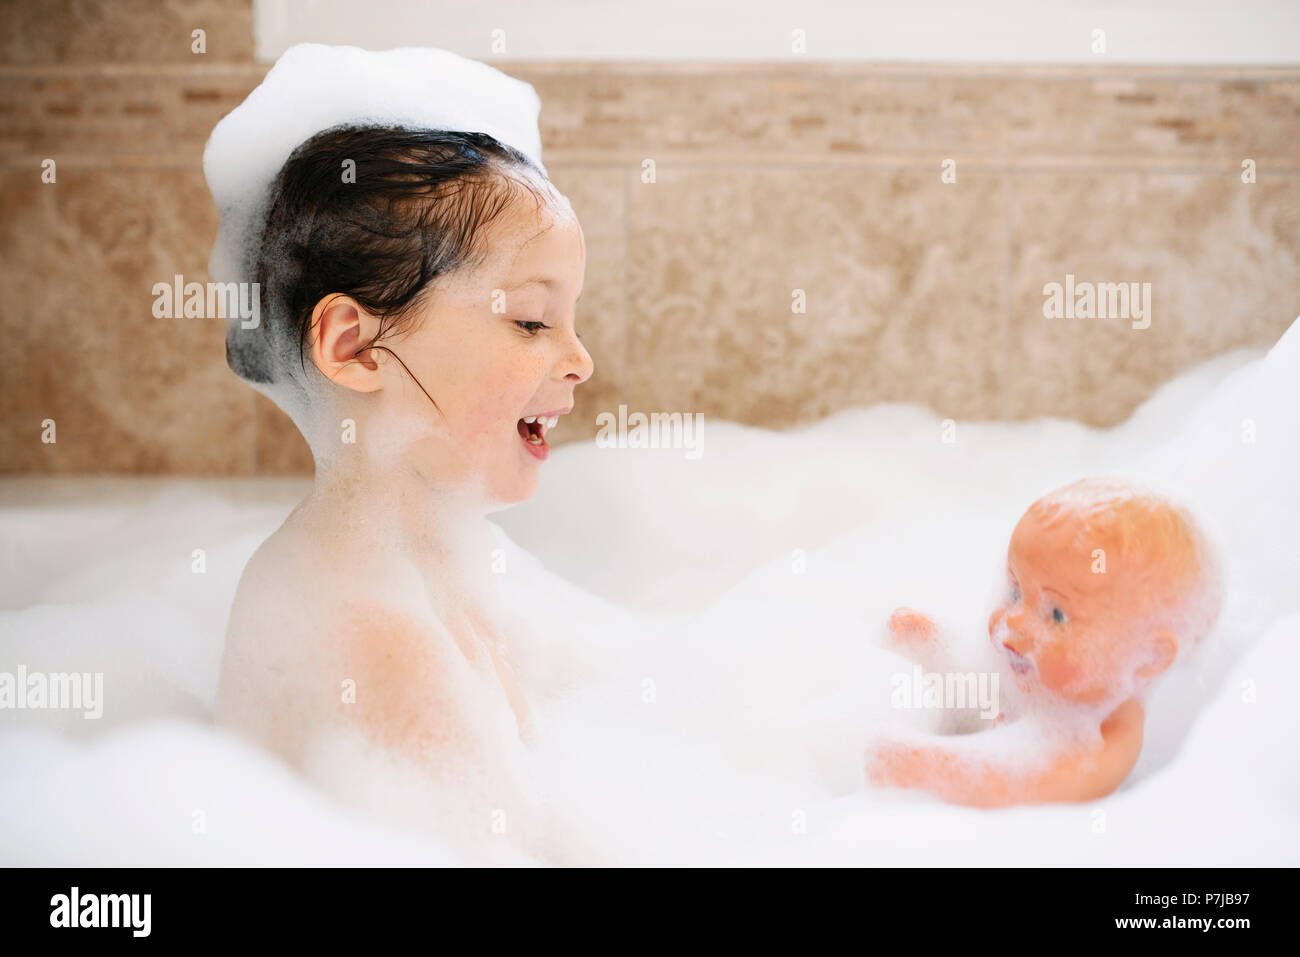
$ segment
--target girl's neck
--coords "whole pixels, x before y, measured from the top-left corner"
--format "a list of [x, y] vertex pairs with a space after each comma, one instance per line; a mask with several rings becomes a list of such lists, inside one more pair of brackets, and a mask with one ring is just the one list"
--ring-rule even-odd
[[338, 457], [323, 467], [319, 462], [311, 500], [314, 512], [325, 514], [331, 520], [357, 525], [358, 530], [439, 565], [451, 558], [473, 561], [479, 551], [485, 568], [489, 560], [493, 540], [485, 518], [488, 511], [476, 489], [450, 485], [429, 474], [414, 462], [391, 463], [380, 469], [360, 454]]

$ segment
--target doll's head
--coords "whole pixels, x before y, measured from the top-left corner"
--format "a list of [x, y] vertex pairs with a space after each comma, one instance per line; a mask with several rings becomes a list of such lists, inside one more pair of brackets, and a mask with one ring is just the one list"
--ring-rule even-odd
[[262, 323], [254, 330], [231, 325], [226, 352], [233, 370], [269, 395], [291, 415], [311, 446], [319, 468], [360, 455], [376, 468], [399, 468], [451, 487], [472, 487], [487, 501], [506, 504], [531, 496], [547, 446], [538, 440], [546, 426], [524, 418], [552, 418], [572, 409], [574, 388], [592, 374], [592, 362], [574, 328], [575, 306], [583, 285], [585, 248], [582, 231], [568, 203], [524, 154], [483, 133], [348, 125], [319, 132], [294, 150], [273, 183], [251, 274], [262, 285]]
[[990, 638], [1007, 655], [1018, 684], [1026, 690], [1043, 689], [1069, 702], [1092, 703], [1137, 694], [1207, 635], [1218, 615], [1218, 579], [1206, 540], [1185, 511], [1155, 495], [1137, 490], [1119, 480], [1087, 478], [1034, 501], [1016, 526], [1007, 551], [1008, 594], [989, 619]]

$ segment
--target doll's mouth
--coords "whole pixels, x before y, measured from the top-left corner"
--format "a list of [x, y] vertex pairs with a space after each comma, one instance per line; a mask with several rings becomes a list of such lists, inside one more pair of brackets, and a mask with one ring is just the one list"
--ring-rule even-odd
[[1010, 648], [1005, 646], [1004, 647], [1009, 657], [1010, 666], [1013, 672], [1018, 675], [1025, 675], [1031, 673], [1034, 669], [1033, 662], [1028, 658], [1019, 654]]

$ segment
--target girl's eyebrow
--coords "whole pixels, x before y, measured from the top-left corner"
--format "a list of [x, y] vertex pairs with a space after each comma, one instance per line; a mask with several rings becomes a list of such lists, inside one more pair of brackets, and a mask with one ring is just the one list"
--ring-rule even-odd
[[[517, 289], [528, 285], [539, 284], [549, 287], [555, 286], [555, 282], [552, 278], [544, 276], [534, 276], [506, 286], [503, 288], [510, 289]], [[575, 302], [580, 301], [582, 297], [581, 294], [575, 299]]]

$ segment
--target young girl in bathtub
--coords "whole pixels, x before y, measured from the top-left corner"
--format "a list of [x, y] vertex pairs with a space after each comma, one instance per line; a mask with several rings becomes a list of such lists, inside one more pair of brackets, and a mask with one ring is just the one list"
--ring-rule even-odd
[[[867, 750], [867, 778], [876, 786], [922, 789], [950, 802], [976, 807], [1094, 800], [1113, 792], [1137, 762], [1143, 741], [1144, 693], [1179, 657], [1200, 645], [1218, 613], [1217, 579], [1205, 540], [1186, 512], [1157, 497], [1108, 479], [1089, 479], [1054, 492], [1031, 504], [1012, 534], [1007, 557], [1008, 594], [989, 619], [988, 635], [1012, 672], [1016, 701], [997, 716], [994, 728], [975, 734], [878, 741]], [[946, 649], [933, 620], [901, 608], [889, 620], [893, 642], [931, 670], [943, 670]]]
[[[585, 267], [584, 236], [572, 208], [528, 155], [484, 133], [352, 123], [326, 129], [299, 143], [273, 180], [260, 233], [243, 268], [261, 285], [262, 321], [254, 328], [230, 326], [226, 351], [231, 368], [282, 405], [308, 440], [317, 466], [312, 491], [247, 563], [232, 610], [216, 703], [216, 721], [268, 747], [299, 769], [357, 779], [340, 755], [365, 751], [388, 756], [457, 791], [463, 803], [443, 807], [450, 833], [504, 834], [535, 851], [541, 846], [539, 809], [520, 768], [520, 747], [530, 733], [529, 708], [491, 589], [496, 545], [484, 515], [533, 495], [549, 450], [547, 434], [574, 405], [574, 390], [591, 376], [594, 366], [574, 327]], [[359, 742], [360, 748], [323, 750], [325, 740]], [[347, 51], [361, 65], [384, 55]]]

